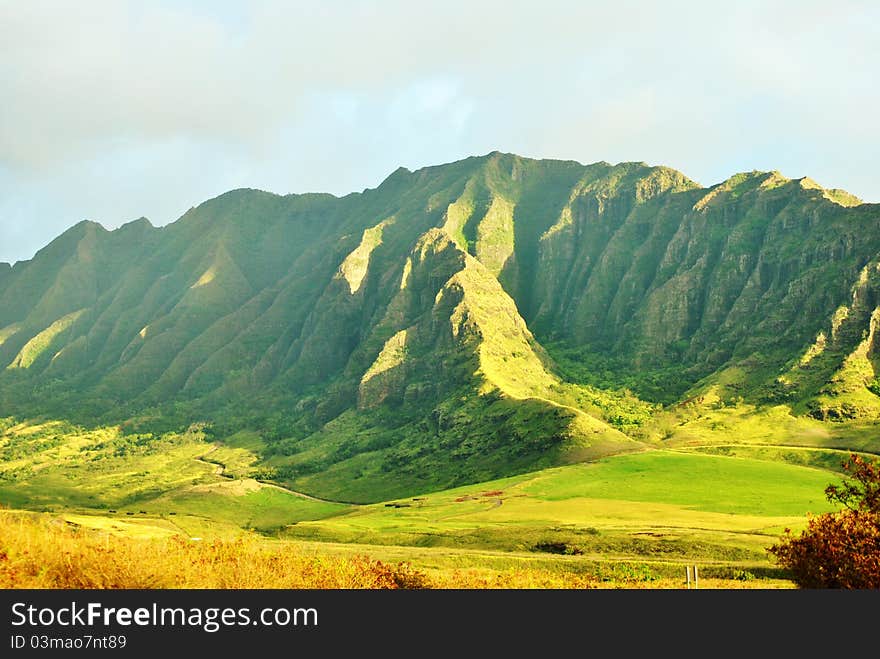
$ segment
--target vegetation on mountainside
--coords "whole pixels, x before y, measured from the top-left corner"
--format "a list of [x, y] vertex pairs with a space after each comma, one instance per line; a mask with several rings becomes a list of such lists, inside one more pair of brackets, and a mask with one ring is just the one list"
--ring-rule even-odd
[[377, 188], [339, 198], [321, 194], [279, 196], [255, 190], [233, 190], [188, 211], [180, 220], [160, 230], [141, 219], [111, 232], [90, 221], [78, 224], [27, 261], [3, 270], [0, 292], [0, 411], [23, 418], [65, 419], [84, 426], [117, 425], [133, 435], [180, 434], [197, 422], [218, 441], [241, 432], [258, 433], [257, 471], [308, 491], [350, 501], [370, 501], [467, 483], [643, 447], [638, 441], [669, 441], [699, 424], [670, 425], [684, 404], [703, 399], [706, 416], [739, 419], [731, 410], [787, 408], [792, 416], [851, 428], [880, 421], [875, 310], [880, 296], [878, 209], [804, 179], [788, 180], [776, 172], [746, 172], [705, 190], [675, 170], [638, 163], [585, 165], [496, 153], [412, 172], [400, 168]]

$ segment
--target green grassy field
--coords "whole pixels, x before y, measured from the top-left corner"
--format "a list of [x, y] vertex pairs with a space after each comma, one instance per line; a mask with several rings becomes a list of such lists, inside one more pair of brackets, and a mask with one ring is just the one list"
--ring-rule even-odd
[[[16, 424], [0, 424], [0, 505], [54, 513], [70, 524], [100, 532], [139, 538], [159, 538], [171, 535], [226, 538], [257, 533], [274, 541], [345, 556], [365, 553], [383, 560], [404, 560], [440, 578], [463, 570], [490, 579], [500, 571], [537, 570], [584, 575], [609, 584], [676, 586], [686, 563], [699, 563], [705, 579], [717, 579], [717, 587], [739, 587], [745, 580], [765, 587], [790, 585], [770, 562], [766, 550], [786, 528], [800, 529], [809, 515], [831, 510], [823, 494], [826, 485], [839, 480], [844, 451], [812, 446], [782, 446], [750, 437], [708, 433], [700, 443], [676, 435], [657, 449], [619, 455], [418, 496], [359, 506], [315, 499], [259, 480], [259, 437], [241, 432], [224, 442], [209, 441], [199, 428], [158, 436], [124, 434], [117, 428], [85, 429], [59, 422]], [[809, 434], [802, 443], [822, 443]], [[704, 423], [705, 417], [684, 424]]]
[[831, 509], [823, 497], [823, 488], [834, 478], [830, 471], [762, 460], [659, 450], [606, 458], [595, 463], [573, 465], [399, 501], [367, 506], [322, 520], [300, 522], [284, 530], [286, 537], [353, 543], [484, 548], [513, 551], [548, 551], [579, 555], [599, 555], [633, 559], [658, 557], [679, 560], [766, 562], [765, 550], [785, 527], [802, 527], [807, 513], [820, 513]]

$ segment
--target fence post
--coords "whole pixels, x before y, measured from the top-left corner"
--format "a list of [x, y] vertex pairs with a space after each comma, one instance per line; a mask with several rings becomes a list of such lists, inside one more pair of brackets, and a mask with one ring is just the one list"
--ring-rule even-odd
[[698, 589], [698, 565], [686, 565], [686, 589]]

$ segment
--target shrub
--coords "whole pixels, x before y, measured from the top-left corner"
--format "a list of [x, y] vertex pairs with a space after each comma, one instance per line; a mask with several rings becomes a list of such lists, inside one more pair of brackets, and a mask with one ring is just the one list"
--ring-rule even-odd
[[824, 492], [830, 501], [843, 504], [846, 508], [842, 512], [824, 514], [810, 519], [806, 530], [796, 537], [787, 529], [781, 541], [768, 549], [782, 566], [790, 570], [796, 583], [802, 588], [880, 588], [880, 468], [853, 454], [843, 467], [849, 474], [849, 480], [840, 485], [829, 485]]

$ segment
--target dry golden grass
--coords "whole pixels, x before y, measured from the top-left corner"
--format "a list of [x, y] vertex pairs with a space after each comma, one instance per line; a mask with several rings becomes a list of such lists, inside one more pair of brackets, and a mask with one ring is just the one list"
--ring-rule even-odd
[[70, 524], [61, 519], [25, 513], [0, 511], [0, 588], [99, 589], [190, 588], [374, 589], [421, 588], [587, 588], [597, 585], [586, 577], [559, 574], [538, 570], [512, 570], [503, 572], [455, 571], [430, 576], [414, 569], [407, 562], [393, 564], [361, 556], [338, 556], [299, 552], [294, 544], [269, 541], [254, 537], [231, 540], [197, 541], [179, 536], [148, 538], [124, 537]]
[[108, 589], [119, 588], [336, 588], [344, 589], [428, 587], [425, 577], [404, 563], [391, 565], [364, 557], [336, 557], [296, 553], [290, 544], [275, 544], [255, 538], [228, 540], [196, 541], [179, 537], [143, 539], [127, 538], [73, 527], [60, 520], [48, 520], [29, 515], [0, 512], [0, 588]]

